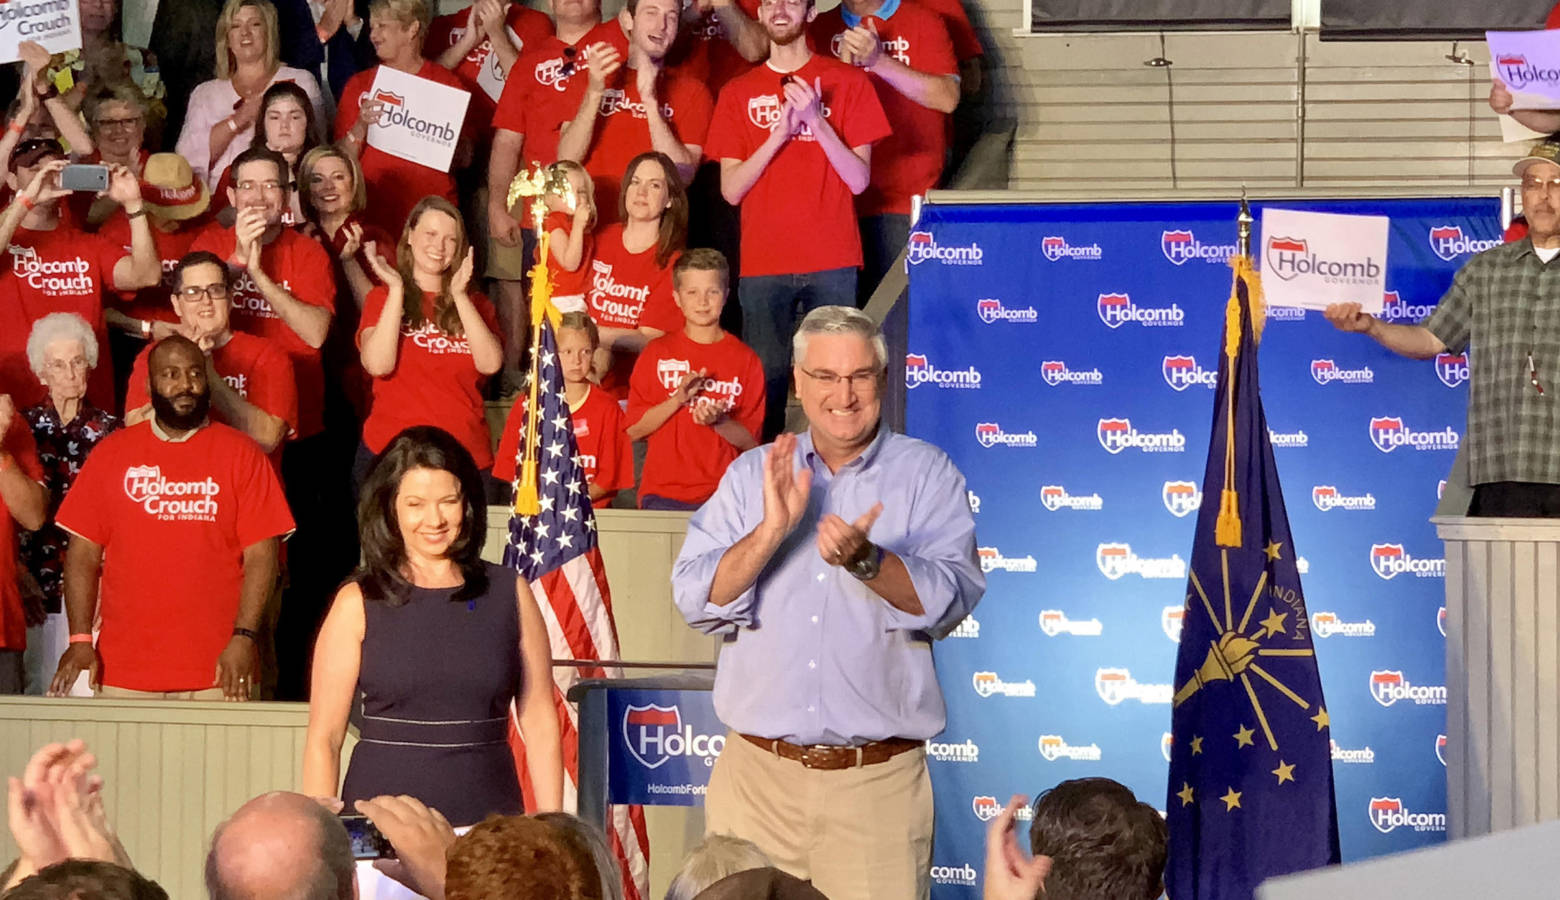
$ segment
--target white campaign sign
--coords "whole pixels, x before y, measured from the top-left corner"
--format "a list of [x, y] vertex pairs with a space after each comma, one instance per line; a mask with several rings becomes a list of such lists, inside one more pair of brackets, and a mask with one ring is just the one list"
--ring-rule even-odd
[[1560, 31], [1543, 30], [1511, 32], [1488, 31], [1486, 35], [1495, 74], [1513, 94], [1513, 109], [1560, 109]]
[[1389, 217], [1333, 214], [1264, 207], [1261, 220], [1262, 249], [1260, 265], [1264, 295], [1270, 305], [1320, 310], [1333, 303], [1358, 302], [1366, 313], [1382, 312], [1385, 289]]
[[[479, 45], [486, 43], [489, 49], [481, 64], [477, 80], [478, 85], [495, 103], [499, 101], [506, 82], [506, 78], [499, 55], [491, 49], [491, 39], [484, 39]], [[513, 46], [519, 48], [522, 55], [526, 52], [522, 40], [513, 28], [505, 28]]]
[[20, 60], [19, 44], [28, 41], [35, 41], [52, 53], [81, 48], [80, 21], [77, 0], [13, 0], [0, 3], [0, 63], [8, 63]]
[[377, 100], [385, 106], [378, 124], [368, 128], [367, 144], [389, 154], [448, 173], [471, 95], [467, 92], [381, 65], [371, 87], [363, 98], [365, 104]]

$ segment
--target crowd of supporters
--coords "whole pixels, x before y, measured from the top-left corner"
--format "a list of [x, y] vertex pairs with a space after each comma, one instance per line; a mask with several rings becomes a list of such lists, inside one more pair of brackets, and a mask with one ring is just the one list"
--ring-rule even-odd
[[[692, 510], [709, 498], [730, 461], [783, 427], [793, 328], [802, 313], [825, 304], [856, 305], [882, 276], [908, 234], [910, 197], [937, 185], [946, 166], [955, 105], [979, 87], [980, 47], [958, 0], [850, 0], [823, 14], [808, 0], [628, 0], [621, 10], [602, 10], [599, 0], [554, 0], [549, 15], [512, 0], [482, 0], [438, 17], [432, 0], [233, 0], [159, 4], [148, 48], [125, 44], [116, 0], [81, 3], [83, 49], [58, 55], [25, 42], [1, 144], [0, 233], [0, 539], [0, 692], [86, 693], [102, 686], [166, 695], [305, 697], [310, 647], [336, 589], [359, 562], [353, 492], [392, 437], [410, 426], [433, 425], [453, 434], [482, 470], [489, 498], [507, 502], [525, 403], [493, 434], [487, 404], [518, 397], [528, 368], [530, 272], [540, 242], [559, 320], [556, 353], [592, 502], [599, 506]], [[373, 129], [392, 112], [374, 82], [387, 69], [470, 94], [449, 167], [413, 162], [380, 147]], [[134, 624], [167, 580], [225, 591], [214, 635]], [[527, 198], [509, 206], [510, 181], [537, 166], [572, 189], [541, 199], [542, 243]], [[97, 633], [112, 658], [135, 646], [164, 661], [152, 672], [87, 659]], [[133, 598], [105, 611], [85, 573], [102, 576], [104, 595]], [[178, 540], [206, 541], [213, 558], [191, 563]], [[208, 440], [204, 421], [235, 431]], [[218, 677], [192, 674], [218, 656]]]

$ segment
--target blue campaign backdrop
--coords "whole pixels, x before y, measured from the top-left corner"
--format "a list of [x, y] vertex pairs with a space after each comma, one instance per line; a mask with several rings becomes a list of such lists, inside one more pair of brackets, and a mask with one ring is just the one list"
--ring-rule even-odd
[[[1013, 793], [1034, 794], [1064, 779], [1096, 775], [1114, 777], [1163, 810], [1169, 744], [1171, 679], [1212, 414], [1212, 395], [1236, 229], [1235, 203], [1141, 203], [926, 206], [910, 238], [906, 430], [945, 449], [967, 477], [988, 590], [976, 613], [934, 651], [948, 709], [948, 730], [929, 746], [937, 815], [933, 897], [975, 898], [985, 824]], [[1394, 357], [1363, 336], [1340, 334], [1314, 312], [1271, 310], [1260, 350], [1265, 406], [1292, 526], [1331, 723], [1342, 846], [1347, 861], [1444, 840], [1444, 560], [1430, 518], [1465, 425], [1467, 358], [1447, 356], [1423, 363]], [[1429, 313], [1463, 262], [1500, 239], [1498, 201], [1491, 199], [1269, 201], [1277, 207], [1390, 216], [1386, 319], [1411, 323]]]

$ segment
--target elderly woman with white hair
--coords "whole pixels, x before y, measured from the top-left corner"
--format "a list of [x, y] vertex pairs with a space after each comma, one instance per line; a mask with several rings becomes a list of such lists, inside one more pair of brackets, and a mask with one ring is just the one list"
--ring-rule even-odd
[[94, 406], [86, 396], [88, 380], [99, 359], [99, 347], [90, 324], [74, 313], [51, 313], [34, 323], [26, 347], [30, 368], [48, 390], [48, 398], [22, 412], [34, 436], [49, 495], [46, 525], [34, 532], [22, 532], [22, 559], [37, 588], [25, 603], [29, 629], [24, 663], [28, 694], [44, 694], [70, 637], [62, 603], [64, 560], [69, 536], [54, 523], [55, 514], [92, 449], [108, 434], [120, 427], [121, 419]]

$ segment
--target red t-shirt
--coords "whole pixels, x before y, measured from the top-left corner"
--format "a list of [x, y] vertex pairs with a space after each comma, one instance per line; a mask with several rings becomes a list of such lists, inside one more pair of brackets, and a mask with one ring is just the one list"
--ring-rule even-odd
[[[25, 347], [32, 325], [44, 316], [56, 312], [76, 313], [92, 327], [99, 346], [100, 360], [90, 377], [87, 393], [93, 404], [104, 410], [115, 409], [111, 363], [102, 298], [113, 289], [113, 268], [127, 254], [121, 245], [98, 235], [61, 224], [51, 230], [37, 231], [18, 227], [10, 241], [8, 267], [0, 279], [13, 283], [21, 328], [6, 328], [0, 336], [0, 355], [22, 355], [21, 376], [13, 380], [16, 393], [12, 395], [19, 409], [34, 405], [46, 397], [46, 390], [26, 366]], [[6, 365], [8, 373], [16, 366]]]
[[[583, 164], [593, 179], [599, 222], [605, 225], [617, 221], [619, 188], [628, 165], [636, 156], [653, 149], [648, 123], [633, 71], [625, 65], [613, 75], [603, 95], [591, 145]], [[674, 136], [684, 144], [702, 148], [708, 132], [713, 105], [709, 90], [696, 79], [672, 70], [664, 70], [659, 83], [661, 112]], [[576, 110], [586, 88], [587, 80], [575, 80], [565, 96]]]
[[1545, 29], [1555, 29], [1560, 28], [1560, 2], [1554, 6], [1546, 19]]
[[[608, 506], [618, 491], [633, 487], [633, 469], [631, 444], [625, 432], [622, 409], [614, 398], [602, 389], [590, 388], [578, 407], [569, 409], [577, 448], [576, 462], [581, 466], [588, 483], [609, 492], [592, 503], [597, 509]], [[502, 431], [492, 475], [501, 481], [512, 482], [515, 478], [520, 435], [526, 408], [526, 397], [522, 396], [511, 408]]]
[[[235, 331], [227, 342], [212, 351], [214, 368], [237, 394], [265, 412], [283, 420], [292, 432], [296, 432], [298, 421], [298, 395], [291, 362], [286, 354], [266, 339]], [[135, 410], [150, 403], [149, 380], [149, 364], [150, 346], [137, 356], [132, 369], [126, 397], [126, 410]], [[222, 421], [213, 407], [212, 420]], [[237, 428], [237, 423], [222, 422]]]
[[[888, 121], [894, 131], [873, 146], [869, 188], [856, 198], [856, 209], [859, 216], [911, 213], [911, 197], [932, 190], [940, 180], [948, 143], [949, 115], [924, 106], [911, 99], [877, 76], [869, 76]], [[884, 53], [920, 73], [943, 76], [957, 74], [957, 63], [946, 27], [936, 14], [912, 2], [901, 2], [888, 18], [870, 17], [877, 30]], [[809, 35], [817, 52], [838, 56], [841, 36], [849, 29], [843, 18], [842, 6], [819, 14], [810, 27]]]
[[[424, 295], [424, 323], [417, 328], [402, 320], [396, 367], [389, 376], [372, 378], [372, 408], [363, 425], [362, 441], [376, 455], [403, 429], [416, 425], [434, 425], [450, 433], [473, 455], [479, 468], [489, 468], [493, 463], [490, 434], [486, 423], [482, 390], [487, 378], [476, 370], [467, 338], [447, 335], [431, 321], [433, 298]], [[357, 342], [361, 345], [363, 332], [376, 325], [388, 296], [388, 288], [379, 285], [367, 295]], [[495, 311], [485, 296], [473, 290], [468, 295], [486, 324], [496, 335], [499, 331]]]
[[[506, 77], [493, 50], [491, 38], [484, 36], [453, 69], [453, 73], [473, 96], [468, 114], [474, 116], [478, 128], [485, 132], [490, 128], [498, 100], [505, 86]], [[510, 39], [521, 57], [555, 32], [552, 20], [546, 15], [519, 2], [511, 2], [508, 7], [506, 21]], [[433, 19], [424, 51], [435, 60], [465, 36], [472, 8], [468, 7], [455, 13]]]
[[183, 443], [158, 439], [149, 421], [111, 434], [93, 450], [58, 512], [59, 526], [104, 548], [99, 605], [101, 628], [98, 645], [104, 685], [155, 692], [202, 690], [214, 686], [217, 658], [230, 640], [240, 599], [244, 548], [291, 532], [295, 526], [274, 469], [252, 440], [226, 425], [208, 423]]
[[[715, 405], [756, 438], [761, 432], [765, 403], [763, 370], [757, 354], [729, 333], [713, 344], [700, 344], [679, 330], [649, 343], [633, 368], [627, 418], [628, 423], [638, 422], [648, 409], [666, 400], [687, 373], [705, 368], [709, 376], [693, 403], [697, 405]], [[712, 495], [725, 471], [741, 452], [711, 427], [695, 423], [690, 406], [683, 407], [646, 438], [647, 445], [638, 496], [652, 495], [689, 503], [702, 503]]]
[[[862, 265], [862, 253], [853, 195], [808, 130], [793, 136], [774, 157], [741, 203], [741, 276], [807, 273]], [[747, 160], [768, 137], [783, 102], [780, 74], [765, 64], [733, 79], [720, 93], [704, 155], [712, 160]], [[831, 126], [849, 147], [873, 144], [892, 133], [868, 76], [856, 68], [816, 53], [794, 75], [810, 84], [821, 80], [823, 109]]]
[[[732, 78], [751, 68], [754, 64], [745, 59], [728, 38], [724, 27], [712, 9], [691, 23], [685, 19], [680, 25], [677, 39], [667, 58], [667, 66], [706, 85], [713, 96]], [[748, 18], [756, 20], [759, 0], [737, 0], [737, 6]]]
[[972, 24], [961, 0], [903, 0], [905, 4], [913, 3], [935, 12], [942, 20], [951, 39], [956, 59], [961, 62], [984, 55], [983, 46]]
[[[307, 438], [323, 430], [324, 379], [320, 349], [311, 347], [275, 313], [246, 270], [235, 273], [231, 320], [232, 329], [268, 339], [292, 359], [296, 378], [298, 405], [297, 438]], [[275, 239], [261, 250], [261, 270], [300, 302], [335, 312], [335, 286], [332, 260], [320, 243], [293, 230], [284, 228]], [[192, 251], [206, 250], [227, 261], [236, 250], [235, 230], [214, 225], [203, 232], [193, 244]]]
[[[591, 264], [590, 284], [586, 292], [587, 310], [598, 326], [631, 329], [648, 326], [668, 334], [683, 329], [683, 316], [676, 304], [672, 272], [679, 254], [674, 254], [663, 268], [656, 265], [654, 247], [638, 253], [630, 253], [623, 245], [623, 225], [608, 225], [599, 234]], [[613, 365], [603, 378], [602, 387], [619, 399], [627, 399], [629, 376], [634, 368], [634, 354], [615, 351]]]
[[[585, 294], [589, 282], [595, 243], [593, 232], [587, 229], [583, 236], [580, 266], [572, 271], [562, 269], [556, 256], [561, 248], [559, 242], [553, 241], [546, 261], [552, 282], [552, 293], [555, 297]], [[542, 226], [550, 233], [561, 229], [566, 240], [573, 228], [573, 214], [563, 212], [549, 212]]]
[[[400, 234], [410, 211], [424, 196], [437, 195], [459, 205], [454, 179], [451, 174], [388, 154], [374, 147], [364, 145], [361, 149], [360, 162], [367, 190], [368, 204], [362, 216], [393, 234]], [[334, 125], [335, 138], [340, 141], [357, 122], [361, 108], [378, 73], [379, 65], [351, 76], [341, 94]], [[466, 87], [456, 76], [433, 61], [425, 59], [416, 76], [464, 91]], [[475, 119], [469, 107], [461, 128], [462, 140], [470, 140]]]
[[[110, 295], [113, 306], [125, 314], [134, 318], [154, 321], [177, 322], [178, 318], [170, 302], [173, 280], [173, 271], [179, 261], [190, 252], [194, 242], [209, 223], [186, 223], [179, 231], [164, 232], [154, 227], [152, 232], [161, 261], [163, 280], [157, 285], [129, 294], [115, 292]], [[100, 235], [121, 246], [128, 253], [131, 246], [130, 222], [120, 210], [105, 221], [99, 231]]]
[[578, 113], [580, 94], [569, 94], [568, 89], [577, 76], [582, 85], [588, 78], [583, 50], [597, 42], [606, 42], [616, 47], [626, 60], [628, 53], [627, 36], [615, 21], [610, 20], [599, 24], [574, 44], [568, 44], [555, 36], [540, 41], [517, 60], [506, 83], [493, 118], [493, 128], [508, 130], [526, 137], [520, 158], [525, 169], [532, 163], [550, 164], [556, 161], [559, 136], [562, 125]]
[[[26, 626], [18, 580], [19, 566], [17, 538], [17, 523], [0, 503], [0, 649], [18, 651], [26, 648]], [[17, 402], [15, 412], [7, 429], [0, 436], [0, 451], [10, 455], [13, 465], [29, 478], [41, 484], [44, 477], [33, 437], [26, 418], [22, 414], [22, 406]], [[17, 396], [12, 392], [13, 402]]]

